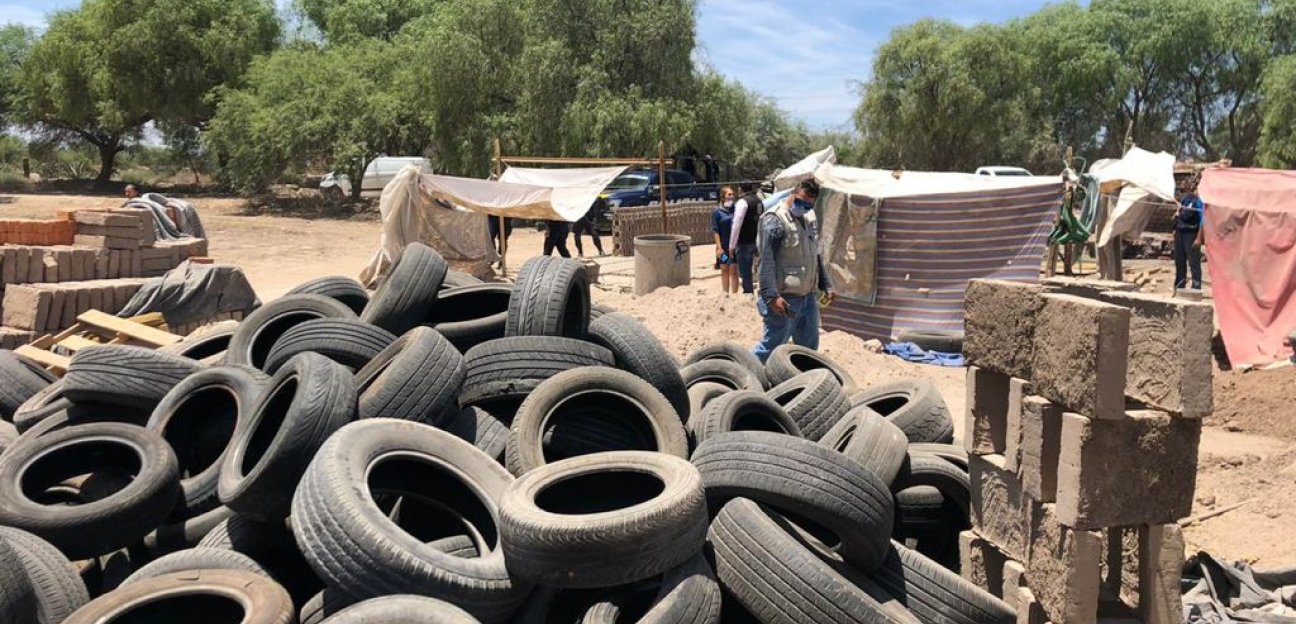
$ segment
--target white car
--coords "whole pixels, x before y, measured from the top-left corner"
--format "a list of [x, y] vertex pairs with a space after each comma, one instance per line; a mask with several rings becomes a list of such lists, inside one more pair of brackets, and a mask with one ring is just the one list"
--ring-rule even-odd
[[[425, 157], [390, 157], [384, 156], [373, 159], [366, 167], [361, 184], [361, 193], [380, 193], [399, 171], [408, 165], [416, 165], [423, 173], [433, 173], [430, 163]], [[352, 184], [348, 175], [330, 171], [321, 181], [319, 188], [325, 194], [340, 192], [342, 196], [349, 196], [352, 191]]]
[[1020, 167], [1004, 166], [984, 166], [978, 168], [974, 174], [992, 177], [1033, 177], [1032, 173], [1026, 169]]

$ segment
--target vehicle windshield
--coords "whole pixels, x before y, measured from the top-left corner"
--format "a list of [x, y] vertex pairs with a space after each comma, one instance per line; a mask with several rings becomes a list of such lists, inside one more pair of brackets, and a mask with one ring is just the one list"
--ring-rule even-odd
[[607, 190], [613, 191], [620, 190], [638, 190], [645, 189], [649, 184], [649, 179], [647, 175], [629, 174], [619, 176], [608, 185]]
[[999, 170], [995, 172], [995, 175], [1000, 176], [1012, 176], [1031, 177], [1032, 175], [1029, 171], [1018, 169], [1010, 169], [1006, 170]]

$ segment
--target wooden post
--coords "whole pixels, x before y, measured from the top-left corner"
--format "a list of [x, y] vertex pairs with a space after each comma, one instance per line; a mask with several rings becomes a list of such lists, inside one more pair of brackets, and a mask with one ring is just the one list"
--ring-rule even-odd
[[664, 140], [659, 141], [659, 157], [658, 161], [659, 169], [659, 185], [661, 208], [662, 234], [668, 234], [667, 199], [667, 182]]
[[[503, 276], [507, 277], [507, 256], [508, 242], [505, 216], [498, 216], [499, 224], [499, 238], [501, 242], [500, 257], [500, 269]], [[503, 169], [500, 140], [496, 137], [493, 142], [493, 172], [497, 180], [502, 175]]]

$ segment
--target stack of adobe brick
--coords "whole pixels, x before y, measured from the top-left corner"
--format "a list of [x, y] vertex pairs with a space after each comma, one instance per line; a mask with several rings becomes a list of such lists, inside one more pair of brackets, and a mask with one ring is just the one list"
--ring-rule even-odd
[[962, 574], [1017, 607], [1020, 623], [1088, 624], [1107, 619], [1159, 624], [1182, 621], [1179, 579], [1185, 549], [1178, 520], [1189, 515], [1193, 498], [1201, 418], [1212, 410], [1210, 347], [1213, 320], [1211, 305], [1078, 284], [1029, 285], [977, 279], [967, 288], [965, 353], [969, 361], [966, 446], [969, 451], [973, 529], [961, 535]]
[[145, 280], [139, 279], [160, 276], [190, 258], [207, 256], [207, 240], [156, 241], [153, 215], [147, 210], [117, 209], [110, 211], [64, 210], [56, 220], [0, 220], [0, 312], [0, 348], [13, 348], [31, 341], [42, 333], [59, 331], [74, 324], [76, 315], [91, 309], [116, 314]]

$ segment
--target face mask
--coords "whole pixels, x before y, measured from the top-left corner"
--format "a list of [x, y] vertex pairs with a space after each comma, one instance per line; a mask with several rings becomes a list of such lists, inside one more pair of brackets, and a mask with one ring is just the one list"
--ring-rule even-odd
[[735, 201], [733, 200], [727, 200], [722, 204], [726, 208], [733, 208]]
[[801, 218], [808, 212], [814, 210], [814, 204], [800, 199], [795, 199], [790, 209], [790, 213], [795, 217]]

